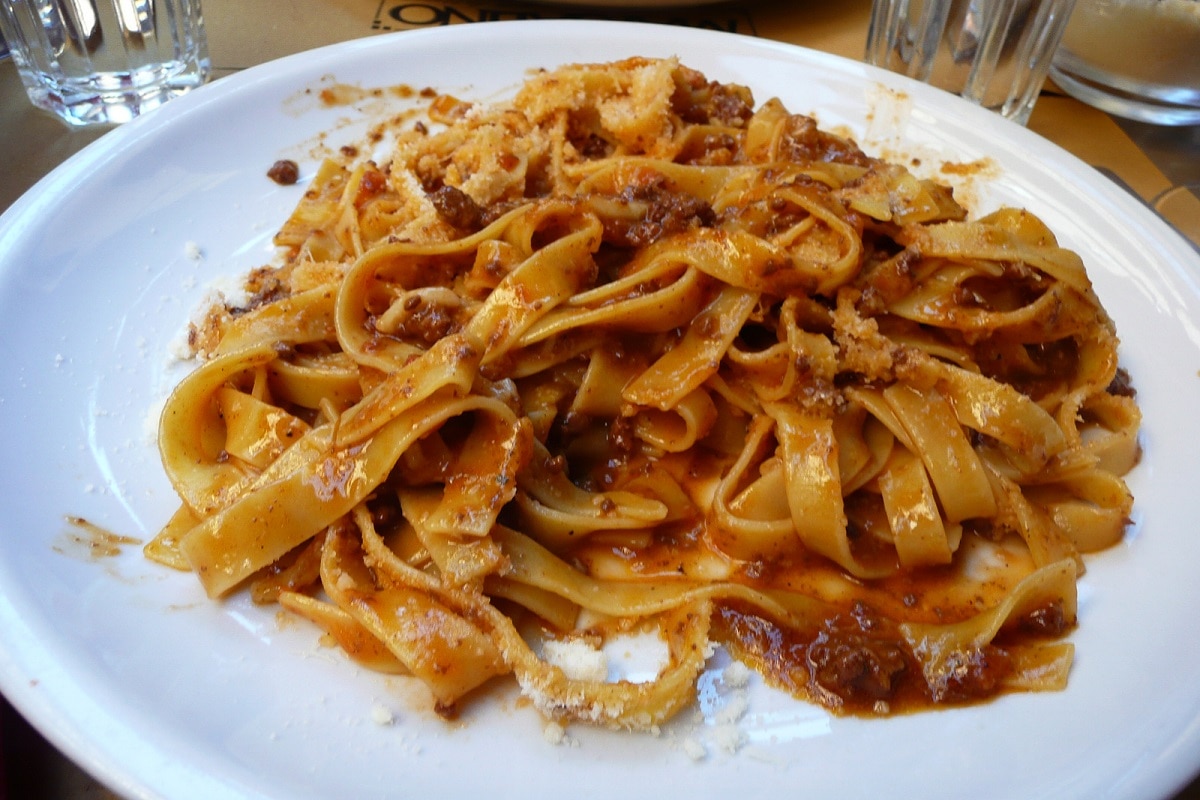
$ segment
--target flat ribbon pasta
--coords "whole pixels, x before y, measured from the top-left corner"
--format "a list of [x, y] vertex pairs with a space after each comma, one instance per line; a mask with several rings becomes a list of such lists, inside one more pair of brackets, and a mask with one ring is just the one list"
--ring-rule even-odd
[[[759, 670], [769, 683], [840, 712], [880, 714], [1065, 686], [1073, 650], [1062, 638], [1076, 623], [1075, 583], [1087, 554], [1121, 540], [1134, 504], [1124, 476], [1138, 464], [1140, 415], [1112, 326], [1080, 262], [1031, 212], [1006, 208], [972, 220], [947, 189], [878, 158], [771, 99], [756, 108], [748, 88], [717, 83], [671, 59], [634, 58], [612, 64], [574, 65], [532, 76], [511, 101], [485, 108], [445, 95], [431, 100], [429, 124], [401, 130], [388, 160], [326, 161], [276, 238], [280, 260], [249, 275], [243, 304], [213, 307], [189, 333], [201, 365], [174, 390], [160, 418], [159, 451], [181, 506], [146, 549], [147, 557], [192, 572], [215, 600], [242, 590], [308, 619], [364, 667], [421, 680], [444, 715], [507, 675], [547, 718], [649, 730], [686, 708], [715, 643]], [[559, 657], [564, 642], [602, 659], [599, 646], [628, 632], [658, 634], [667, 655], [657, 674], [642, 682], [579, 674]]]

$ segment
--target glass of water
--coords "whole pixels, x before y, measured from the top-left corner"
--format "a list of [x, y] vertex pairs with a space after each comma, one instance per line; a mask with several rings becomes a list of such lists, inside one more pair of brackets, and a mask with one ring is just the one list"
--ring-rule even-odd
[[1054, 59], [1051, 76], [1068, 93], [1105, 111], [1135, 120], [1166, 125], [1200, 125], [1200, 0], [1087, 0], [1078, 5]]
[[206, 82], [210, 68], [200, 0], [0, 0], [0, 28], [31, 101], [73, 125], [122, 123]]
[[948, 90], [1021, 124], [1027, 122], [1048, 71], [1076, 0], [874, 0], [865, 59], [871, 63]]

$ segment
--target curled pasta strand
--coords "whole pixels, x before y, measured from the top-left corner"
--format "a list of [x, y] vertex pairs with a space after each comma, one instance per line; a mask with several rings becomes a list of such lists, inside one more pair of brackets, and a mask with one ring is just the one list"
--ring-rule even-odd
[[899, 561], [903, 569], [951, 563], [953, 549], [928, 476], [919, 458], [904, 449], [895, 449], [892, 453], [888, 464], [879, 476], [878, 481]]
[[277, 357], [273, 348], [266, 344], [211, 359], [204, 366], [185, 377], [168, 398], [160, 418], [160, 453], [168, 478], [186, 506], [199, 516], [206, 516], [227, 505], [253, 476], [236, 462], [223, 461], [220, 456], [225, 449], [225, 429], [216, 400], [225, 385], [240, 375], [269, 363]]
[[561, 545], [581, 539], [597, 531], [608, 530], [640, 529], [666, 518], [668, 508], [658, 500], [626, 491], [591, 492], [580, 488], [571, 482], [559, 463], [555, 462], [545, 449], [535, 444], [535, 452], [528, 469], [518, 479], [520, 490], [514, 498], [523, 520], [533, 535], [544, 543]]
[[[922, 623], [902, 623], [901, 629], [919, 661], [927, 682], [940, 697], [953, 691], [956, 677], [969, 662], [980, 657], [984, 647], [993, 641], [1002, 628], [1016, 624], [1021, 617], [1049, 603], [1053, 604], [1066, 620], [1074, 620], [1077, 613], [1076, 584], [1076, 563], [1068, 559], [1046, 564], [1022, 580], [999, 604], [985, 612], [951, 625], [930, 625]], [[1054, 658], [1049, 661], [1055, 668], [1042, 676], [1035, 689], [1061, 689], [1065, 684], [1069, 659]]]
[[714, 523], [711, 529], [715, 545], [722, 551], [741, 559], [761, 558], [786, 552], [794, 546], [794, 537], [782, 466], [754, 475], [764, 460], [773, 453], [773, 437], [774, 423], [771, 417], [764, 415], [753, 419], [746, 434], [744, 445], [736, 460], [725, 473], [715, 490], [710, 513]]
[[653, 407], [665, 411], [679, 405], [719, 368], [721, 358], [758, 302], [758, 294], [726, 286], [711, 302], [700, 311], [688, 326], [681, 340], [665, 353], [643, 373], [624, 387], [622, 398], [636, 405]]

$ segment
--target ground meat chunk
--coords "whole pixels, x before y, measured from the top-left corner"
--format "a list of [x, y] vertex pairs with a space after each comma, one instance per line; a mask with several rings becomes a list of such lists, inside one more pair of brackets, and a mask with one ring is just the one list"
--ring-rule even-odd
[[853, 141], [833, 135], [819, 129], [815, 120], [810, 117], [798, 114], [790, 116], [784, 135], [783, 149], [789, 158], [797, 163], [814, 162], [835, 162], [866, 166], [870, 163], [869, 157], [859, 149]]
[[296, 162], [288, 159], [282, 159], [274, 162], [267, 172], [267, 176], [275, 182], [281, 185], [291, 185], [296, 183], [299, 178], [299, 168]]
[[1061, 636], [1071, 625], [1071, 621], [1067, 617], [1061, 601], [1054, 601], [1044, 606], [1038, 607], [1022, 617], [1018, 621], [1018, 626], [1020, 630], [1031, 635], [1055, 637]]
[[907, 669], [905, 652], [898, 642], [877, 629], [877, 624], [861, 604], [850, 615], [840, 615], [828, 623], [808, 646], [806, 657], [813, 686], [846, 701], [858, 703], [885, 700], [891, 697], [898, 679]]
[[1118, 368], [1114, 377], [1110, 384], [1107, 388], [1107, 392], [1112, 395], [1124, 397], [1136, 397], [1136, 390], [1133, 385], [1131, 376], [1125, 368]]
[[623, 203], [646, 203], [645, 211], [637, 221], [628, 222], [617, 219], [606, 221], [605, 236], [606, 241], [623, 246], [636, 247], [645, 246], [667, 235], [697, 227], [711, 227], [717, 217], [707, 202], [688, 193], [671, 191], [659, 182], [648, 186], [627, 188], [618, 198]]
[[679, 76], [679, 83], [672, 99], [672, 108], [684, 121], [697, 124], [718, 123], [734, 127], [742, 127], [753, 114], [753, 96], [746, 87], [707, 81], [700, 73], [682, 67]]
[[483, 209], [467, 194], [454, 186], [444, 185], [429, 194], [429, 198], [443, 220], [459, 230], [472, 232], [480, 229], [485, 215]]

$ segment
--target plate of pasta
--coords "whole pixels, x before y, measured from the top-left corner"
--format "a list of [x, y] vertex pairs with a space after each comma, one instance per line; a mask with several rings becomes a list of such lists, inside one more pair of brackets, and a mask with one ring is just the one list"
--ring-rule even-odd
[[541, 21], [490, 23], [381, 36], [304, 53], [224, 79], [109, 134], [61, 166], [0, 217], [0, 332], [10, 361], [0, 386], [11, 453], [0, 511], [0, 689], [56, 745], [119, 793], [133, 797], [684, 796], [804, 786], [817, 796], [1169, 797], [1200, 768], [1200, 655], [1184, 636], [1199, 601], [1191, 445], [1200, 438], [1200, 258], [1181, 236], [1092, 169], [1028, 131], [937, 91], [858, 63], [749, 37], [631, 23]]

